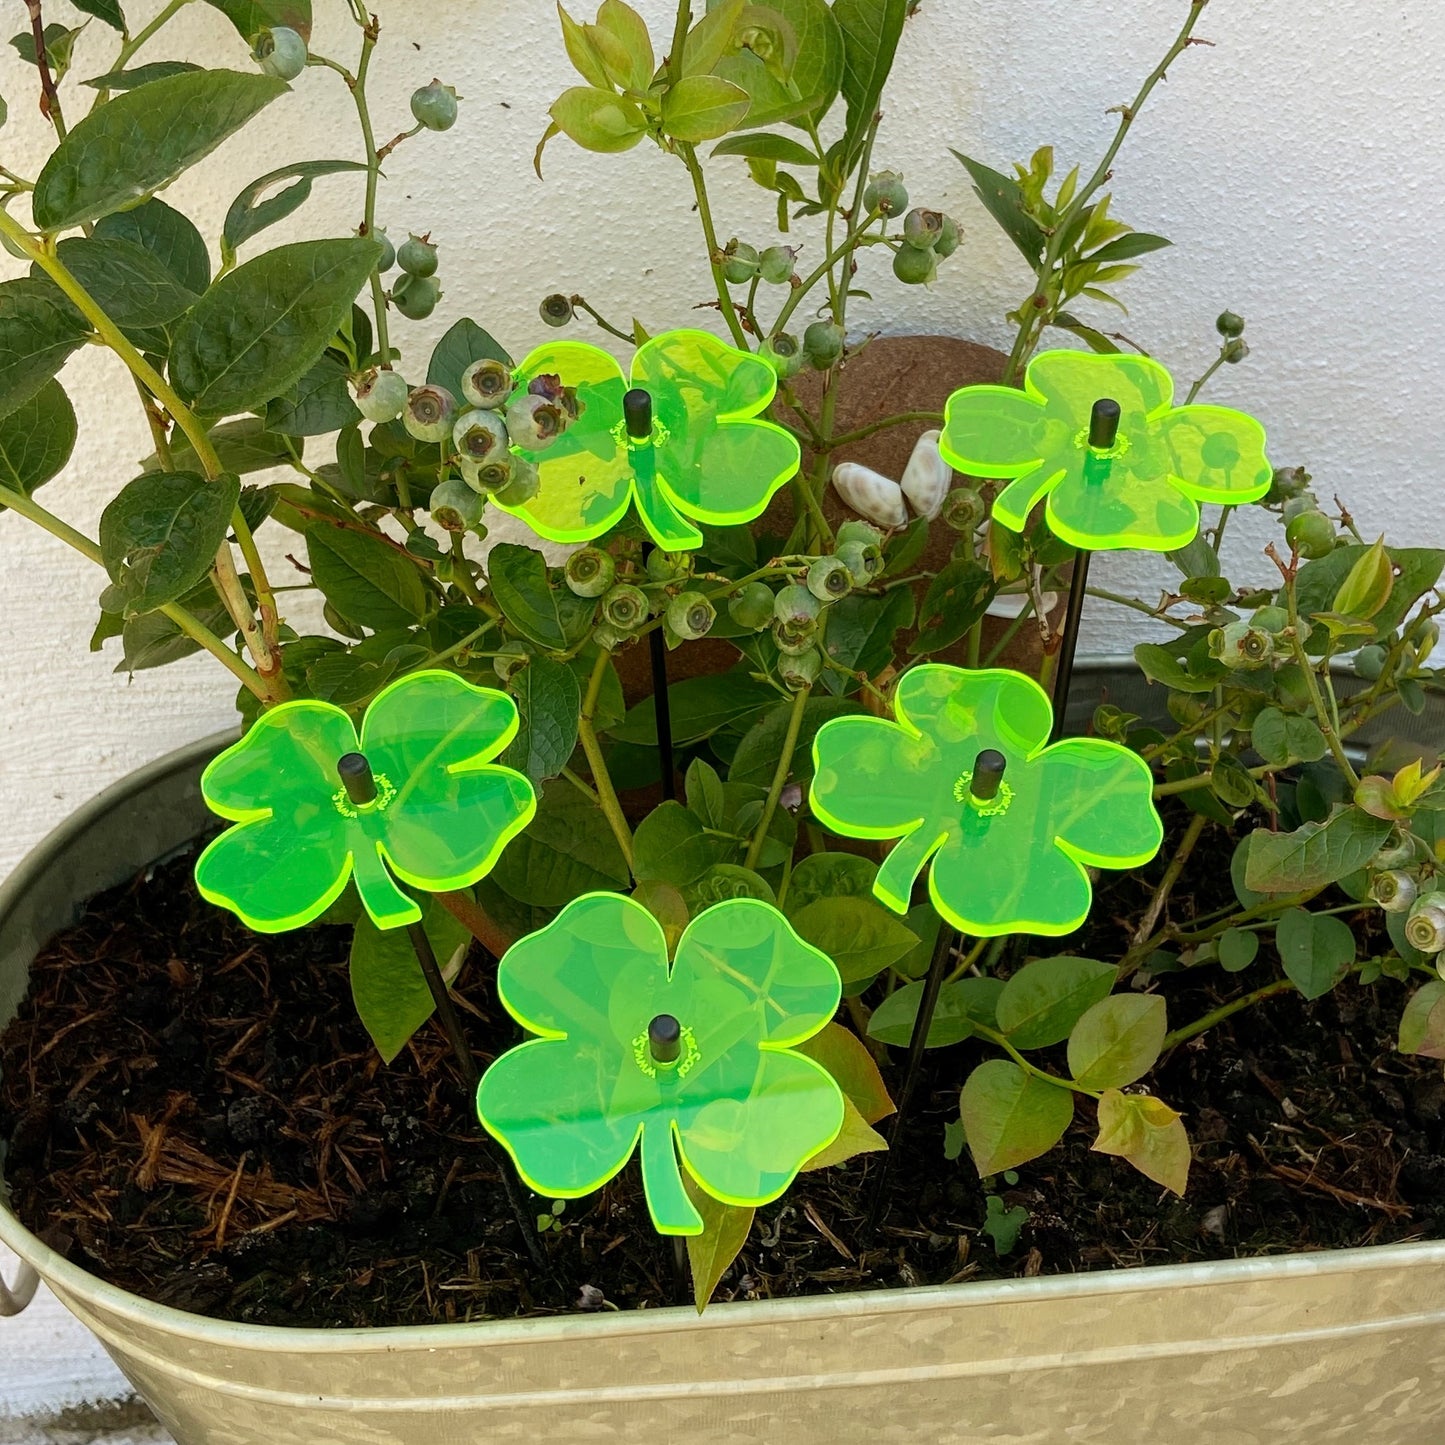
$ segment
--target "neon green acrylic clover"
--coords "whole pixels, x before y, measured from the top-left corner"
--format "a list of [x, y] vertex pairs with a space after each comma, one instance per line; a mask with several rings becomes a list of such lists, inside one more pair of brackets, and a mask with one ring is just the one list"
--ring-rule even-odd
[[[759, 517], [776, 491], [799, 469], [799, 445], [786, 430], [759, 417], [772, 400], [777, 376], [767, 362], [698, 330], [675, 330], [653, 337], [635, 352], [629, 384], [613, 356], [584, 342], [562, 341], [536, 348], [517, 368], [518, 396], [540, 377], [555, 377], [574, 391], [581, 415], [542, 450], [515, 449], [539, 468], [539, 491], [528, 502], [503, 508], [524, 519], [541, 536], [562, 543], [595, 539], [616, 525], [634, 504], [647, 531], [660, 547], [673, 551], [700, 548], [703, 536], [692, 523], [737, 524]], [[651, 437], [630, 438], [622, 402], [631, 385], [651, 397]]]
[[499, 966], [499, 993], [506, 1008], [524, 1027], [539, 1036], [498, 1057], [478, 1086], [480, 1122], [508, 1149], [524, 1182], [544, 1197], [573, 1198], [593, 1192], [621, 1170], [641, 1139], [641, 1167], [648, 1205], [656, 1229], [662, 1234], [698, 1234], [704, 1225], [683, 1186], [681, 1167], [709, 1194], [728, 1204], [755, 1207], [780, 1197], [806, 1161], [836, 1138], [844, 1118], [843, 1098], [830, 1073], [793, 1049], [830, 1021], [842, 996], [840, 978], [831, 959], [799, 938], [776, 908], [753, 898], [728, 899], [695, 916], [682, 936], [670, 967], [662, 927], [642, 904], [619, 894], [593, 892], [573, 900], [550, 925], [514, 943]]
[[[861, 715], [828, 721], [815, 736], [811, 810], [827, 827], [844, 836], [900, 840], [879, 868], [873, 891], [890, 908], [904, 913], [916, 878], [932, 858], [928, 889], [936, 911], [956, 928], [977, 938], [1017, 932], [1054, 936], [1074, 931], [1087, 917], [1093, 895], [1085, 867], [1134, 868], [1155, 856], [1163, 831], [1152, 801], [1152, 776], [1143, 758], [1123, 747], [1100, 739], [1069, 738], [1047, 746], [1053, 716], [1049, 700], [1036, 681], [1014, 671], [927, 664], [911, 668], [899, 681], [894, 700], [896, 722]], [[993, 799], [980, 802], [971, 787], [976, 762], [987, 749], [1003, 754], [1003, 781]]]
[[[1013, 531], [1022, 531], [1032, 508], [1047, 496], [1046, 523], [1055, 535], [1077, 548], [1093, 551], [1133, 548], [1166, 552], [1183, 547], [1198, 533], [1200, 500], [1233, 505], [1255, 501], [1267, 492], [1273, 474], [1265, 453], [1265, 432], [1257, 420], [1231, 408], [1200, 404], [1173, 406], [1173, 383], [1165, 367], [1145, 356], [1056, 350], [1039, 354], [1027, 368], [1024, 390], [994, 385], [969, 386], [952, 393], [939, 448], [950, 465], [971, 476], [1011, 480], [994, 502], [991, 516]], [[1094, 404], [1108, 397], [1122, 408], [1116, 442], [1105, 450], [1089, 447], [1089, 427]]]
[[[517, 709], [511, 698], [495, 690], [477, 687], [446, 671], [423, 671], [402, 678], [379, 693], [365, 713], [360, 739], [348, 714], [332, 704], [313, 700], [290, 701], [263, 714], [243, 738], [208, 764], [200, 783], [210, 810], [237, 824], [212, 841], [196, 863], [195, 878], [204, 898], [236, 912], [251, 929], [273, 933], [299, 927], [320, 916], [354, 877], [361, 902], [378, 928], [389, 929], [420, 921], [421, 910], [392, 877], [426, 891], [466, 888], [490, 871], [508, 842], [531, 821], [537, 802], [528, 778], [493, 761], [518, 731]], [[360, 754], [368, 765], [376, 797], [366, 804], [353, 802], [337, 765]]]

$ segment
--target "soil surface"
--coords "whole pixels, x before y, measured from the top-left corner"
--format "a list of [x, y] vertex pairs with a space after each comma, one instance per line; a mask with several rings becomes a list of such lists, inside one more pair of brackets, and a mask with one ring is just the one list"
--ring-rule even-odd
[[[314, 1326], [409, 1324], [676, 1304], [690, 1299], [669, 1245], [650, 1230], [635, 1163], [600, 1193], [568, 1204], [557, 1227], [540, 1236], [553, 1278], [540, 1275], [509, 1212], [492, 1154], [476, 1132], [442, 1036], [429, 1026], [389, 1068], [381, 1064], [356, 1018], [347, 976], [348, 929], [331, 927], [261, 938], [195, 895], [185, 854], [103, 897], [35, 962], [30, 996], [0, 1041], [0, 1125], [5, 1175], [17, 1215], [90, 1272], [136, 1293], [189, 1311], [246, 1322]], [[889, 1209], [871, 1237], [862, 1226], [877, 1158], [803, 1176], [784, 1199], [764, 1209], [715, 1299], [776, 1297], [1265, 1254], [1445, 1236], [1445, 1087], [1439, 1064], [1399, 1056], [1392, 1047], [1405, 987], [1387, 979], [1367, 988], [1349, 982], [1313, 1005], [1287, 993], [1243, 1012], [1175, 1051], [1150, 1078], [1151, 1088], [1183, 1112], [1196, 1150], [1187, 1199], [1176, 1200], [1119, 1160], [1090, 1152], [1091, 1122], [1082, 1111], [1061, 1146], [999, 1187], [1004, 1207], [1029, 1211], [1014, 1249], [1002, 1256], [985, 1230], [985, 1193], [968, 1158], [945, 1157], [945, 1125], [957, 1119], [958, 1086], [987, 1048], [971, 1041], [933, 1054], [896, 1156]], [[1269, 980], [1269, 948], [1238, 978], [1210, 966], [1157, 976], [1174, 1028]], [[490, 963], [475, 949], [458, 991], [482, 1063], [516, 1041], [516, 1029], [495, 1000]], [[1121, 918], [1142, 904], [1148, 876], [1106, 875], [1089, 929], [1056, 950], [1118, 958]], [[1228, 900], [1210, 895], [1228, 869], [1205, 866], [1202, 896], [1178, 890], [1170, 912], [1183, 919]], [[886, 1069], [895, 1090], [901, 1052]]]

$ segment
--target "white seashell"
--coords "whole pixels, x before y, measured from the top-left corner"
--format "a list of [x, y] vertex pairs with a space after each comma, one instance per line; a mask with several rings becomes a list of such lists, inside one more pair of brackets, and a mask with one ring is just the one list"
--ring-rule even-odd
[[832, 472], [832, 484], [845, 503], [868, 520], [884, 528], [899, 528], [907, 523], [908, 515], [901, 488], [897, 482], [859, 463], [845, 462], [835, 466]]
[[930, 521], [938, 516], [952, 480], [953, 470], [942, 457], [939, 448], [940, 430], [934, 429], [923, 433], [916, 444], [902, 477], [901, 490], [915, 511]]

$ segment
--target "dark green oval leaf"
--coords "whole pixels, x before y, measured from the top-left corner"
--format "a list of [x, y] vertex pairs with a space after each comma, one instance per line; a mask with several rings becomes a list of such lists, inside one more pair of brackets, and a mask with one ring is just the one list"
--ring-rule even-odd
[[[310, 196], [314, 178], [345, 172], [364, 171], [368, 168], [361, 162], [342, 160], [316, 160], [283, 166], [254, 180], [239, 193], [229, 208], [223, 225], [222, 246], [233, 253], [247, 240], [295, 212]], [[294, 182], [272, 196], [262, 199], [264, 193], [285, 179]]]
[[500, 761], [525, 774], [536, 783], [559, 775], [577, 746], [581, 696], [578, 680], [571, 667], [546, 657], [535, 657], [510, 680], [509, 690], [519, 710], [519, 730]]
[[15, 410], [48, 383], [89, 332], [88, 323], [59, 294], [52, 283], [22, 278], [0, 284], [0, 415]]
[[376, 630], [407, 626], [428, 617], [433, 609], [434, 595], [425, 584], [418, 566], [393, 545], [376, 534], [318, 523], [306, 531], [307, 548], [313, 582], [341, 616], [352, 622]]
[[19, 407], [0, 418], [0, 484], [28, 496], [60, 472], [71, 455], [77, 434], [75, 414], [68, 397], [58, 381], [51, 380]]

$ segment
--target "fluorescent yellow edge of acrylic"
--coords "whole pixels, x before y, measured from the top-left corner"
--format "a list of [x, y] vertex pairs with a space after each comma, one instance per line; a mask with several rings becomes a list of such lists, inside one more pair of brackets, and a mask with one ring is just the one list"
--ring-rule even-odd
[[990, 384], [982, 384], [961, 388], [950, 395], [945, 405], [945, 420], [939, 441], [939, 453], [951, 466], [967, 475], [1009, 480], [1024, 476], [1031, 470], [1042, 465], [1045, 459], [1041, 456], [1021, 463], [1003, 465], [987, 464], [987, 470], [977, 470], [979, 463], [962, 455], [950, 444], [948, 431], [957, 399], [964, 396], [1003, 396], [1009, 398], [1010, 404], [1019, 399], [1026, 399], [1042, 409], [1045, 404], [1042, 396], [1033, 385], [1026, 374], [1024, 389]]

